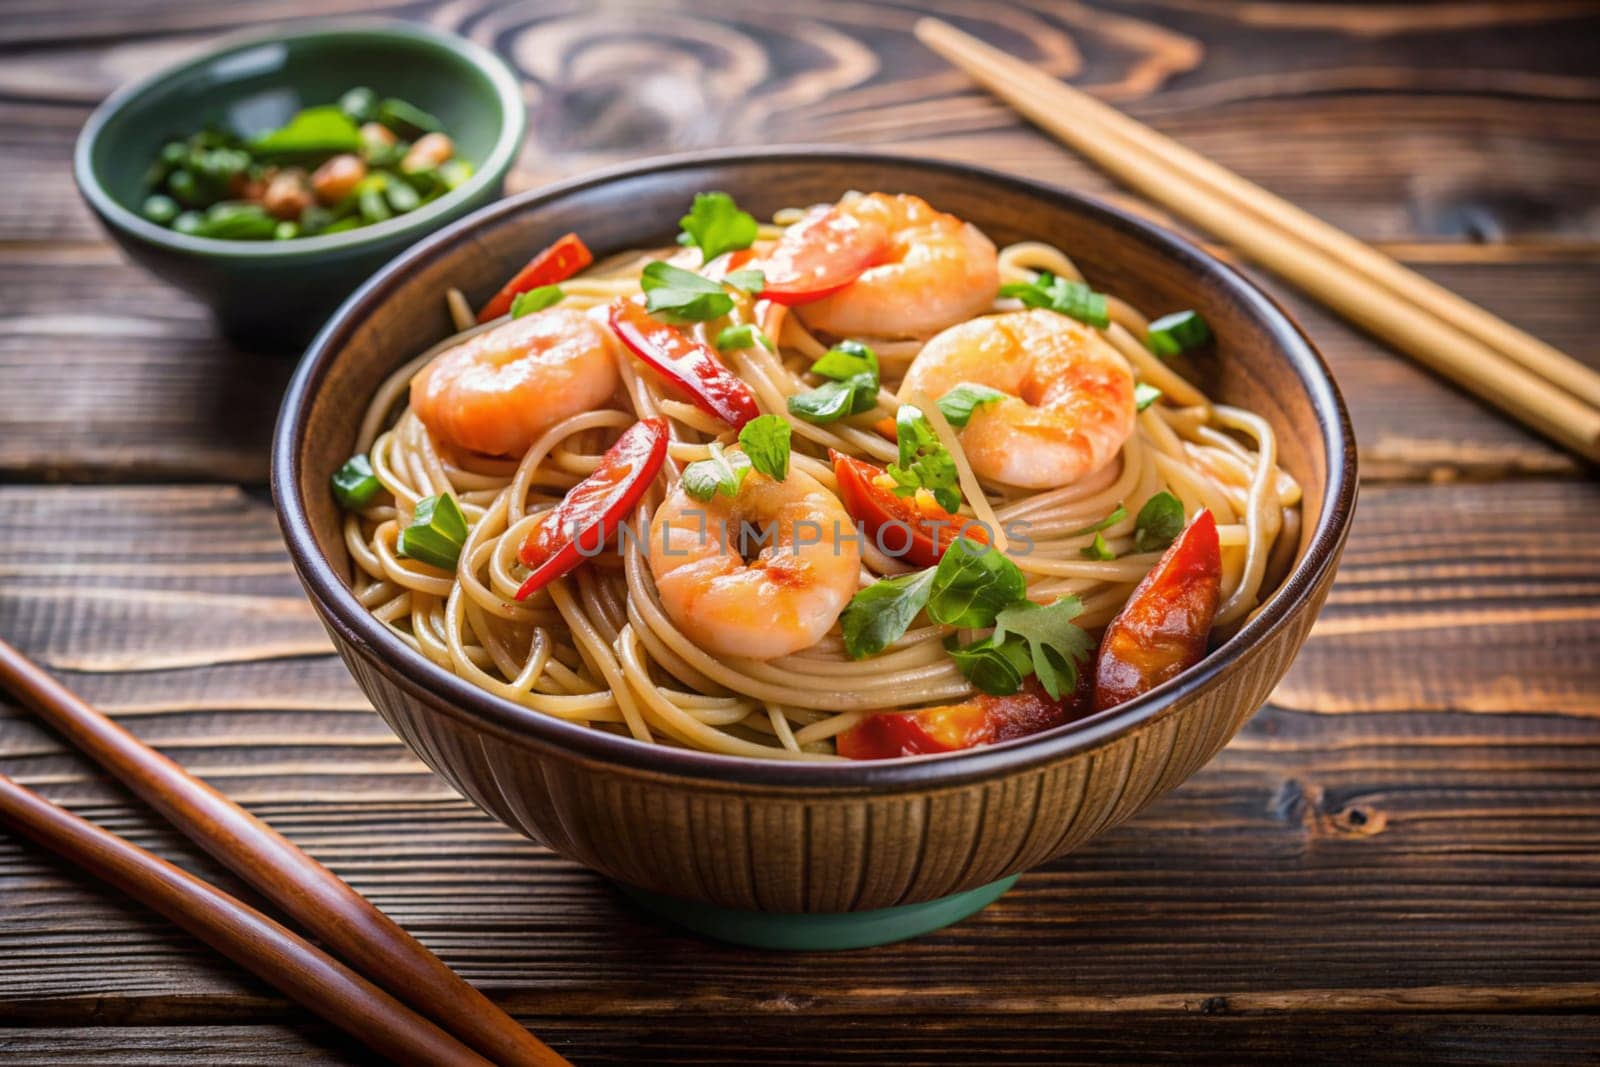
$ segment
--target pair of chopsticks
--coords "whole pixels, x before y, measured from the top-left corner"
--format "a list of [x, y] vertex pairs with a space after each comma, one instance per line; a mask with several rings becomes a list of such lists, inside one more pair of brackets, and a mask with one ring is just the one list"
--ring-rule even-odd
[[0, 774], [0, 822], [147, 905], [300, 1003], [395, 1062], [460, 1067], [489, 1065], [560, 1065], [569, 1062], [535, 1038], [341, 879], [274, 830], [94, 709], [4, 641], [0, 641], [0, 684], [154, 808], [186, 836], [260, 891], [352, 966], [348, 966], [250, 906], [127, 841], [39, 797]]
[[925, 17], [915, 26], [916, 37], [1033, 122], [1135, 189], [1225, 241], [1352, 322], [1584, 458], [1600, 462], [1600, 373], [1405, 267], [1366, 244], [1142, 124], [1092, 96], [942, 21]]

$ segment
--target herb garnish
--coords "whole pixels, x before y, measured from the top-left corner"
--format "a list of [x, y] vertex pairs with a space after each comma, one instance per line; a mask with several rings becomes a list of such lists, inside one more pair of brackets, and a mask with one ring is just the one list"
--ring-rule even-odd
[[896, 416], [896, 430], [899, 449], [898, 463], [887, 467], [886, 472], [895, 482], [894, 493], [898, 496], [913, 496], [918, 489], [928, 489], [942, 508], [953, 514], [960, 506], [962, 498], [959, 487], [959, 473], [953, 458], [941, 442], [925, 414], [914, 405], [901, 404]]
[[1160, 318], [1150, 323], [1146, 342], [1149, 349], [1159, 356], [1168, 357], [1202, 346], [1210, 340], [1212, 335], [1208, 325], [1198, 312], [1191, 310], [1184, 310]]
[[937, 404], [941, 412], [953, 427], [964, 428], [977, 407], [1006, 398], [1008, 394], [988, 386], [970, 382], [961, 382], [938, 399]]
[[1041, 271], [1033, 281], [1012, 283], [1001, 286], [999, 296], [1019, 298], [1027, 307], [1051, 309], [1095, 327], [1105, 329], [1109, 324], [1106, 295], [1093, 290], [1084, 283], [1058, 277], [1048, 271]]
[[739, 209], [731, 196], [722, 191], [696, 194], [689, 212], [678, 221], [682, 230], [677, 239], [680, 245], [700, 248], [705, 264], [725, 252], [745, 249], [753, 245], [758, 233], [758, 226], [754, 217]]
[[564, 291], [557, 285], [552, 284], [539, 287], [516, 294], [511, 303], [510, 314], [513, 319], [550, 307], [562, 301], [565, 296]]
[[858, 342], [846, 340], [838, 344], [813, 363], [810, 371], [830, 380], [817, 388], [788, 398], [788, 410], [793, 414], [815, 424], [831, 423], [849, 415], [865, 413], [876, 407], [879, 384], [879, 364], [873, 349]]
[[1166, 549], [1183, 530], [1185, 523], [1185, 515], [1182, 503], [1174, 494], [1165, 490], [1151, 497], [1140, 510], [1136, 519], [1135, 548], [1139, 553]]

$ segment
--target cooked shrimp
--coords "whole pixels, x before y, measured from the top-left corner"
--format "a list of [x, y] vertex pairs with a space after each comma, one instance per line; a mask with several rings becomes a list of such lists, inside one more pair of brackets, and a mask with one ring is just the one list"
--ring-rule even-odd
[[[976, 227], [935, 209], [918, 196], [875, 193], [843, 201], [831, 209], [858, 223], [869, 241], [878, 242], [872, 265], [839, 291], [796, 309], [807, 326], [838, 336], [924, 337], [985, 311], [993, 302], [999, 287], [997, 251], [993, 243]], [[795, 242], [815, 242], [826, 239], [828, 228], [798, 225], [787, 231], [776, 252], [798, 260], [827, 254], [827, 248], [784, 248], [784, 241], [795, 233]]]
[[619, 379], [610, 332], [599, 322], [576, 309], [553, 307], [518, 318], [462, 342], [437, 356], [411, 380], [410, 407], [435, 437], [465, 450], [494, 455], [521, 455], [546, 429], [567, 418], [597, 408], [618, 389]]
[[[756, 472], [748, 473], [735, 497], [719, 494], [706, 504], [689, 497], [680, 484], [654, 514], [649, 541], [650, 563], [663, 609], [695, 644], [720, 655], [771, 659], [813, 646], [831, 628], [858, 588], [860, 557], [852, 520], [832, 493], [807, 474], [793, 469], [781, 483]], [[761, 543], [760, 552], [747, 563], [740, 549], [752, 549]]]
[[963, 381], [986, 385], [1010, 396], [978, 407], [958, 438], [974, 471], [982, 477], [1022, 488], [1040, 489], [1064, 486], [1094, 473], [1113, 459], [1133, 431], [1136, 412], [1133, 377], [1122, 357], [1091, 328], [1053, 311], [1038, 309], [981, 317], [950, 328], [929, 340], [907, 371], [900, 392], [901, 399], [917, 394], [934, 401]]

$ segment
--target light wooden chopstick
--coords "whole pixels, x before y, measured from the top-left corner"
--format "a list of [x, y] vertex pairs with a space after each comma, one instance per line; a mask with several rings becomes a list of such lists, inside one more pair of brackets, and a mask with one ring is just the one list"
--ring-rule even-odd
[[1600, 460], [1600, 407], [1600, 373], [1406, 268], [1371, 247], [1052, 76], [937, 19], [921, 19], [915, 27], [918, 38], [1034, 122], [1128, 184], [1224, 240], [1350, 320], [1564, 446], [1593, 461]]
[[83, 752], [140, 796], [182, 833], [260, 891], [363, 974], [460, 1038], [494, 1063], [522, 1067], [571, 1067], [566, 1060], [532, 1035], [347, 883], [256, 817], [103, 715], [8, 643], [0, 639], [0, 683]]

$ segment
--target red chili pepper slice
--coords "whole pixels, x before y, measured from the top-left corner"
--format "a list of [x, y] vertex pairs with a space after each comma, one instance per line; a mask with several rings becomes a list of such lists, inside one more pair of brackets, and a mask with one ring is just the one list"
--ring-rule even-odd
[[869, 716], [836, 737], [837, 754], [850, 759], [867, 760], [956, 751], [1035, 734], [1084, 716], [1089, 706], [1088, 670], [1081, 672], [1078, 692], [1064, 695], [1063, 700], [1052, 700], [1033, 677], [1028, 679], [1018, 693], [1007, 696], [979, 694], [964, 702], [910, 712], [885, 712]]
[[804, 304], [829, 296], [853, 282], [866, 270], [884, 261], [889, 251], [888, 237], [881, 227], [863, 223], [833, 206], [814, 211], [788, 229], [762, 265], [764, 279], [763, 298], [788, 306]]
[[477, 322], [484, 323], [508, 313], [516, 296], [523, 292], [564, 281], [593, 263], [593, 254], [575, 234], [569, 232], [535, 256], [503, 286], [491, 300], [478, 312]]
[[1105, 631], [1095, 669], [1094, 710], [1100, 711], [1132, 699], [1197, 663], [1205, 654], [1207, 641], [1220, 600], [1221, 568], [1219, 539], [1214, 517], [1208, 510], [1200, 512], [1135, 589], [1126, 604]]
[[662, 322], [648, 313], [641, 304], [631, 300], [619, 300], [610, 307], [609, 320], [612, 329], [633, 353], [679, 388], [698, 407], [736, 429], [760, 414], [754, 395], [744, 382], [729, 371], [713, 351], [674, 326]]
[[908, 563], [924, 567], [936, 564], [951, 544], [965, 534], [969, 539], [985, 544], [989, 541], [983, 526], [969, 519], [953, 515], [934, 503], [921, 504], [915, 498], [898, 496], [877, 482], [885, 472], [873, 464], [829, 450], [838, 485], [837, 494], [851, 516], [860, 522], [866, 535], [883, 551]]
[[660, 416], [641, 420], [625, 431], [604, 455], [594, 472], [567, 492], [561, 503], [546, 515], [519, 547], [519, 559], [533, 571], [516, 593], [519, 601], [596, 555], [643, 496], [663, 464], [667, 453], [668, 429], [666, 420]]

